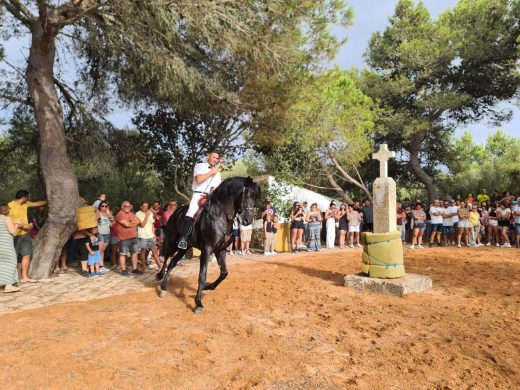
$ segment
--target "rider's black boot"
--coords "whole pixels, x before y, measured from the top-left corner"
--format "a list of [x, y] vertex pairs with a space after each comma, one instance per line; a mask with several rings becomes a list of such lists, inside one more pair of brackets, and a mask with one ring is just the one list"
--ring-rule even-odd
[[187, 236], [190, 234], [193, 227], [193, 218], [188, 216], [185, 216], [183, 220], [182, 229], [180, 238], [178, 242], [178, 248], [181, 249], [187, 249], [188, 244], [187, 243]]

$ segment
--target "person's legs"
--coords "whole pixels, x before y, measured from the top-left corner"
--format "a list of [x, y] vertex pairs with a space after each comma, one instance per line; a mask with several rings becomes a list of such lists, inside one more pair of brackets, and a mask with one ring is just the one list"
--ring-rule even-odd
[[148, 251], [145, 247], [141, 247], [140, 251], [139, 252], [139, 258], [143, 272], [146, 271], [146, 261], [148, 253]]
[[468, 248], [469, 245], [469, 234], [470, 228], [468, 227], [464, 227], [464, 229], [465, 243]]
[[297, 242], [296, 244], [297, 238], [297, 229], [295, 228], [291, 228], [291, 248], [293, 251], [297, 250]]
[[419, 229], [414, 229], [413, 232], [412, 243], [411, 247], [414, 248], [418, 243], [418, 241]]
[[459, 228], [457, 234], [457, 246], [461, 247], [461, 237], [463, 232], [463, 228], [459, 226]]
[[155, 262], [159, 269], [163, 268], [162, 267], [162, 261], [160, 257], [159, 248], [155, 247], [152, 250], [152, 258]]
[[419, 232], [417, 240], [419, 246], [422, 246], [422, 242], [423, 236], [425, 230], [423, 229], [419, 229]]
[[99, 246], [99, 252], [100, 258], [99, 256], [100, 263], [99, 263], [101, 267], [104, 266], [104, 255], [107, 245], [105, 242], [101, 242]]
[[302, 229], [297, 229], [296, 246], [297, 250], [301, 245], [303, 240], [303, 234], [304, 230]]

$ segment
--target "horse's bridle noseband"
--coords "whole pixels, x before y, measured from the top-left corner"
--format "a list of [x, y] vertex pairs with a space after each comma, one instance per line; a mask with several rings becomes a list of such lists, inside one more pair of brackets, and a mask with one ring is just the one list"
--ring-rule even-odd
[[[236, 211], [240, 214], [244, 211], [249, 211], [253, 212], [254, 211], [254, 207], [244, 207], [244, 203], [246, 190], [251, 192], [253, 193], [257, 193], [250, 188], [248, 188], [244, 186], [242, 190], [242, 192], [241, 207]], [[233, 219], [235, 217], [233, 217], [229, 219]], [[229, 215], [228, 218], [230, 217]]]

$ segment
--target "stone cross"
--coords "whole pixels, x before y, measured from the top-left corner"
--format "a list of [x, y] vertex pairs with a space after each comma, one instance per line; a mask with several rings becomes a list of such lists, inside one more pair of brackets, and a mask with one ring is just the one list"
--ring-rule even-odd
[[387, 144], [380, 144], [378, 153], [372, 153], [372, 159], [376, 159], [380, 161], [380, 178], [384, 178], [388, 177], [388, 160], [391, 158], [395, 158], [395, 152], [393, 151], [389, 151], [388, 146]]
[[380, 177], [376, 178], [373, 184], [373, 203], [374, 219], [373, 221], [374, 233], [385, 233], [397, 231], [396, 218], [396, 182], [390, 177], [388, 177], [388, 160], [395, 157], [395, 152], [388, 150], [387, 144], [381, 144], [378, 152], [373, 154], [372, 157], [380, 161]]

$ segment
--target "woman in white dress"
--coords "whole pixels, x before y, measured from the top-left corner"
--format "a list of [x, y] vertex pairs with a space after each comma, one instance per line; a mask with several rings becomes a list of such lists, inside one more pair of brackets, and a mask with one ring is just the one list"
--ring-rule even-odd
[[334, 248], [335, 238], [336, 234], [335, 230], [336, 230], [336, 202], [331, 202], [329, 209], [327, 209], [325, 213], [326, 225], [326, 248]]

